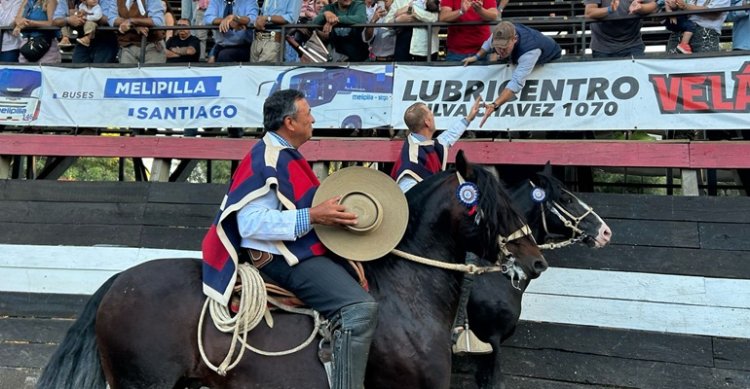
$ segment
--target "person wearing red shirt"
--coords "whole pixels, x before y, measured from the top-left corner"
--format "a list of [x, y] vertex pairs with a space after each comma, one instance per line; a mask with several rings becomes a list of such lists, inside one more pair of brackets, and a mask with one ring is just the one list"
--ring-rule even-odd
[[[457, 23], [483, 21], [495, 21], [498, 17], [497, 0], [441, 0], [440, 21]], [[471, 26], [452, 26], [448, 27], [447, 41], [446, 45], [447, 49], [446, 61], [461, 61], [465, 58], [474, 55], [490, 35], [490, 25], [473, 25]]]

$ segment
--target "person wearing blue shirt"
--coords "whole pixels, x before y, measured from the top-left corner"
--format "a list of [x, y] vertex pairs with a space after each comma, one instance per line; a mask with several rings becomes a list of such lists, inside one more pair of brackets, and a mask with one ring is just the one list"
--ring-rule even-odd
[[[128, 64], [145, 63], [165, 63], [166, 57], [162, 43], [164, 32], [152, 30], [150, 28], [164, 25], [164, 9], [160, 0], [101, 0], [102, 13], [106, 17], [110, 26], [118, 27], [118, 42], [120, 49], [119, 62]], [[145, 58], [141, 58], [141, 38], [144, 34], [146, 37]]]
[[[91, 42], [90, 46], [80, 45], [76, 45], [72, 54], [72, 63], [112, 63], [116, 61], [118, 50], [118, 43], [116, 34], [112, 31], [98, 31], [95, 39]], [[69, 26], [73, 28], [81, 27], [85, 23], [86, 17], [76, 14], [70, 15], [69, 5], [67, 1], [58, 1], [54, 14], [53, 24], [58, 27]], [[100, 25], [108, 25], [108, 21], [106, 16], [102, 16], [98, 23]]]
[[498, 60], [507, 60], [516, 65], [510, 80], [501, 93], [493, 102], [485, 104], [485, 114], [479, 126], [482, 127], [491, 114], [506, 102], [511, 100], [524, 86], [526, 80], [536, 65], [544, 64], [561, 57], [561, 47], [552, 39], [533, 29], [521, 24], [514, 24], [504, 20], [492, 28], [492, 34], [483, 44], [478, 53], [463, 60], [464, 66], [477, 61], [493, 50], [496, 54]]
[[220, 30], [214, 31], [215, 49], [215, 62], [247, 62], [250, 58], [250, 46], [247, 37], [247, 27], [254, 24], [259, 14], [258, 0], [211, 0], [204, 16], [204, 25], [218, 25]]
[[[732, 50], [743, 50], [747, 51], [750, 50], [750, 12], [746, 9], [734, 11], [728, 13], [726, 21], [733, 22], [732, 33]], [[741, 6], [745, 4], [745, 0], [732, 0], [731, 6]]]
[[[279, 54], [282, 42], [285, 43], [280, 30], [275, 29], [276, 26], [287, 24], [293, 24], [297, 22], [301, 8], [302, 0], [264, 0], [260, 15], [254, 22], [255, 34], [251, 49], [251, 62], [275, 62], [279, 58]], [[291, 46], [286, 46], [285, 51], [292, 50]]]

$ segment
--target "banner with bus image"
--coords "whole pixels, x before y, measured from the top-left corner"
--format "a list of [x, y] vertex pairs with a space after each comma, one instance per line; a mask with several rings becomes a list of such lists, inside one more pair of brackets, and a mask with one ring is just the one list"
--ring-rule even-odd
[[173, 67], [153, 67], [113, 69], [95, 68], [74, 69], [61, 67], [42, 67], [43, 88], [46, 92], [41, 111], [33, 124], [41, 126], [148, 128], [173, 128], [262, 127], [262, 109], [265, 99], [276, 90], [289, 88], [300, 89], [307, 96], [316, 119], [315, 128], [374, 128], [388, 125], [391, 117], [393, 76], [392, 64], [350, 67], [284, 67], [246, 66], [177, 68]]
[[[461, 66], [380, 64], [341, 66], [328, 64], [318, 66], [143, 67], [139, 68], [70, 68], [59, 66], [20, 65], [0, 67], [0, 124], [60, 127], [178, 128], [263, 127], [262, 107], [266, 98], [276, 90], [291, 88], [303, 91], [309, 100], [316, 121], [315, 128], [346, 129], [342, 135], [354, 128], [405, 128], [402, 115], [415, 102], [424, 102], [434, 114], [437, 128], [445, 129], [467, 114], [476, 95], [486, 102], [494, 101], [512, 77], [515, 66], [501, 64]], [[516, 98], [498, 107], [481, 130], [648, 130], [747, 129], [750, 106], [750, 54], [712, 57], [555, 62], [534, 68]], [[484, 111], [480, 109], [479, 118], [468, 127], [477, 131]]]

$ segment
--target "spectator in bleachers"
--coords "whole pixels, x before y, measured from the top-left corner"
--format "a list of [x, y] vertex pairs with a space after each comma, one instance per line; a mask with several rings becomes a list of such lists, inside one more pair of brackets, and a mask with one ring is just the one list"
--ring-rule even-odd
[[504, 10], [509, 2], [509, 0], [500, 0], [500, 1], [497, 5], [498, 16], [498, 20], [502, 19], [502, 14]]
[[194, 63], [200, 61], [200, 40], [191, 34], [189, 27], [190, 23], [188, 19], [181, 19], [177, 21], [177, 26], [185, 26], [186, 28], [177, 30], [177, 33], [166, 42], [166, 50], [167, 63]]
[[[432, 28], [432, 35], [428, 37], [428, 27], [399, 27], [396, 40], [395, 57], [396, 61], [426, 61], [429, 55], [432, 60], [436, 60], [439, 47], [438, 35], [439, 27]], [[387, 23], [399, 22], [410, 23], [420, 22], [425, 23], [433, 23], [439, 20], [439, 1], [433, 0], [395, 0], [385, 19]], [[431, 46], [428, 53], [428, 45]]]
[[480, 128], [493, 112], [523, 89], [526, 80], [536, 65], [541, 65], [561, 57], [561, 47], [551, 38], [544, 35], [538, 31], [521, 24], [502, 21], [493, 27], [491, 36], [484, 43], [479, 51], [473, 56], [466, 58], [463, 62], [465, 66], [481, 59], [493, 50], [499, 60], [506, 60], [516, 65], [510, 80], [501, 93], [493, 102], [485, 104], [485, 113]]
[[[161, 0], [162, 5], [164, 12], [164, 26], [168, 27], [172, 27], [176, 25], [176, 22], [171, 6], [167, 0]], [[164, 32], [165, 40], [170, 39], [174, 34], [174, 30], [165, 30]]]
[[[691, 41], [692, 52], [696, 53], [705, 52], [715, 52], [720, 50], [720, 39], [722, 26], [727, 16], [727, 12], [718, 12], [716, 13], [709, 13], [690, 15], [688, 19], [697, 25]], [[730, 6], [732, 0], [690, 0], [689, 3], [684, 0], [666, 0], [666, 4], [673, 9], [678, 9], [682, 11], [692, 11], [728, 7]], [[667, 53], [675, 53], [681, 38], [679, 33], [672, 32], [667, 45]]]
[[[461, 23], [465, 22], [488, 21], [495, 21], [499, 15], [496, 0], [441, 0], [440, 21]], [[490, 35], [490, 25], [474, 25], [472, 26], [452, 26], [448, 27], [446, 46], [447, 52], [446, 61], [460, 61], [475, 54]]]
[[[0, 53], [0, 62], [18, 62], [19, 54], [19, 50], [23, 42], [20, 36], [13, 35], [11, 31], [3, 31], [2, 40], [2, 50]], [[0, 3], [0, 25], [5, 26], [13, 26], [22, 4], [22, 0], [2, 0]]]
[[[181, 18], [189, 20], [192, 26], [200, 26], [204, 25], [204, 16], [209, 4], [209, 0], [181, 0]], [[202, 60], [206, 57], [206, 42], [208, 35], [208, 31], [203, 29], [193, 30], [192, 29], [191, 34], [199, 39], [201, 43], [199, 58]]]
[[367, 19], [365, 5], [362, 1], [344, 0], [338, 0], [337, 2], [324, 6], [320, 13], [316, 16], [312, 23], [323, 26], [322, 30], [324, 34], [328, 34], [329, 40], [334, 49], [332, 55], [335, 62], [361, 62], [367, 60], [369, 49], [368, 45], [361, 39], [363, 28], [361, 27], [356, 28], [348, 27], [354, 24], [361, 24], [366, 23]]
[[[676, 50], [684, 54], [692, 54], [692, 48], [690, 45], [690, 41], [695, 30], [696, 26], [694, 22], [690, 21], [686, 15], [679, 16], [674, 16], [665, 18], [663, 23], [669, 31], [681, 34], [681, 39], [679, 44], [677, 45]], [[669, 13], [675, 11], [667, 3], [661, 0], [656, 3], [661, 6], [662, 1], [665, 11]]]
[[[390, 28], [372, 27], [364, 28], [363, 35], [363, 40], [370, 45], [371, 59], [375, 61], [386, 62], [390, 62], [394, 61], [394, 55], [396, 36], [394, 31]], [[368, 23], [384, 23], [384, 18], [391, 6], [393, 0], [381, 0], [374, 3], [374, 7], [368, 7]]]
[[317, 16], [316, 5], [317, 0], [303, 0], [301, 5], [298, 22], [300, 24], [306, 24]]
[[[747, 9], [743, 10], [729, 12], [726, 20], [733, 23], [732, 32], [732, 50], [741, 50], [750, 51], [750, 13]], [[740, 6], [746, 4], [746, 0], [732, 0], [731, 6]]]
[[214, 32], [214, 54], [216, 62], [248, 62], [250, 58], [250, 44], [247, 38], [247, 26], [253, 25], [258, 17], [259, 11], [257, 0], [210, 0], [209, 6], [205, 14], [204, 21], [205, 25], [219, 25], [219, 30]]
[[34, 41], [43, 42], [43, 46], [39, 46], [36, 42], [37, 47], [42, 47], [46, 46], [46, 50], [38, 50], [39, 58], [28, 58], [24, 55], [23, 46], [21, 48], [18, 62], [23, 63], [61, 63], [61, 56], [56, 37], [57, 31], [39, 31], [23, 30], [28, 28], [43, 27], [49, 27], [53, 26], [54, 14], [57, 4], [57, 0], [23, 0], [15, 20], [15, 27], [12, 33], [15, 36], [19, 36], [23, 31], [24, 39], [24, 44], [30, 41]]
[[[118, 27], [119, 62], [124, 64], [151, 63], [165, 63], [166, 59], [165, 51], [162, 42], [164, 36], [163, 31], [152, 30], [151, 27], [164, 26], [164, 10], [160, 0], [105, 0], [101, 3], [105, 15], [111, 26]], [[141, 58], [141, 36], [146, 36], [145, 58]]]
[[[91, 41], [90, 45], [76, 45], [73, 50], [71, 62], [75, 63], [112, 63], [116, 61], [118, 46], [117, 35], [112, 31], [96, 31], [96, 39]], [[60, 0], [56, 8], [54, 15], [54, 25], [61, 27], [67, 27], [73, 29], [80, 29], [86, 22], [85, 16], [75, 12], [75, 1], [71, 0]], [[105, 14], [97, 21], [98, 26], [108, 26], [108, 20]]]
[[256, 19], [254, 24], [255, 30], [255, 35], [251, 47], [251, 62], [275, 62], [279, 57], [282, 43], [287, 44], [284, 51], [287, 52], [292, 52], [293, 50], [282, 37], [281, 30], [273, 28], [277, 26], [296, 23], [298, 19], [302, 0], [264, 0], [260, 15]]
[[[78, 35], [77, 42], [82, 45], [87, 47], [90, 46], [94, 38], [95, 32], [99, 21], [102, 17], [102, 10], [98, 0], [84, 0], [78, 5], [76, 15], [84, 18], [83, 29], [78, 29]], [[63, 37], [60, 43], [60, 46], [71, 46], [70, 37], [72, 35], [73, 29], [66, 25], [61, 28], [61, 32]], [[65, 1], [60, 1], [60, 3], [64, 4], [68, 3]]]
[[591, 38], [590, 47], [594, 58], [611, 57], [621, 57], [642, 56], [646, 50], [641, 33], [642, 22], [640, 18], [625, 19], [607, 21], [608, 17], [624, 17], [630, 15], [644, 15], [654, 12], [657, 8], [656, 2], [652, 0], [584, 0], [585, 8], [585, 17], [603, 21], [589, 24], [591, 31]]

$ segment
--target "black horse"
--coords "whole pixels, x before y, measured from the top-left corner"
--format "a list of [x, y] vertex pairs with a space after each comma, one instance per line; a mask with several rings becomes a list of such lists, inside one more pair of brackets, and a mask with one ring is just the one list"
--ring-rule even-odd
[[[205, 297], [201, 291], [201, 266], [198, 260], [163, 259], [147, 262], [114, 276], [93, 295], [44, 370], [38, 384], [39, 388], [105, 388], [105, 379], [112, 389], [129, 388], [197, 388], [201, 385], [216, 388], [328, 388], [328, 383], [314, 344], [288, 356], [272, 357], [249, 353], [224, 377], [210, 370], [199, 355], [197, 323]], [[379, 321], [370, 354], [366, 380], [366, 388], [449, 388], [451, 372], [451, 329], [458, 302], [458, 292], [463, 273], [420, 264], [391, 255], [364, 264], [371, 293], [379, 303]], [[436, 260], [445, 265], [461, 265], [468, 251], [488, 260], [489, 267], [503, 254], [498, 240], [524, 228], [522, 215], [514, 210], [509, 197], [497, 179], [483, 169], [469, 164], [459, 152], [456, 169], [435, 175], [409, 192], [410, 224], [398, 249]], [[275, 313], [273, 330], [263, 322], [248, 334], [248, 344], [263, 350], [285, 350], [298, 345], [313, 328], [308, 316]], [[528, 276], [536, 277], [547, 265], [532, 237], [527, 234], [504, 244]], [[208, 359], [214, 363], [223, 359], [232, 339], [208, 324], [201, 335]], [[475, 183], [480, 193], [477, 208], [468, 207], [457, 200], [456, 192], [461, 179]]]
[[[530, 179], [522, 180], [510, 188], [511, 196], [515, 205], [523, 212], [537, 242], [546, 242], [552, 238], [556, 240], [539, 246], [543, 248], [554, 248], [580, 242], [596, 248], [602, 247], [609, 243], [612, 233], [606, 223], [594, 212], [592, 208], [566, 189], [561, 181], [553, 176], [549, 162], [543, 170]], [[497, 389], [502, 387], [502, 376], [500, 370], [500, 344], [513, 334], [521, 313], [521, 305], [523, 292], [528, 285], [528, 280], [522, 281], [517, 289], [508, 278], [495, 274], [489, 274], [476, 279], [467, 309], [469, 320], [476, 335], [493, 346], [493, 352], [485, 355], [473, 355], [472, 360], [476, 361], [476, 382], [480, 388], [492, 388]], [[486, 290], [494, 290], [494, 294], [487, 294]]]

